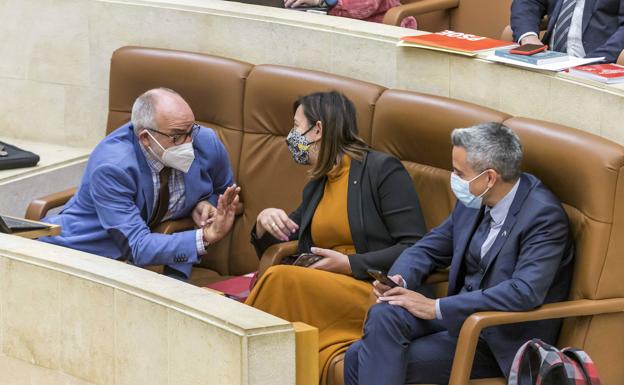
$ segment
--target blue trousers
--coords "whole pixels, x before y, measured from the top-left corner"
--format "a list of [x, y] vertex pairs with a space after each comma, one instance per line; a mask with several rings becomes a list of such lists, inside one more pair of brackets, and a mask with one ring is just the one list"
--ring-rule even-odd
[[[426, 384], [447, 384], [449, 380], [457, 339], [448, 333], [437, 320], [429, 321], [416, 318], [403, 308], [385, 303], [373, 305], [369, 311], [362, 339], [351, 346], [346, 353], [344, 364], [345, 385], [383, 385]], [[484, 341], [479, 341], [471, 374], [472, 378], [502, 377], [503, 375], [492, 353]]]

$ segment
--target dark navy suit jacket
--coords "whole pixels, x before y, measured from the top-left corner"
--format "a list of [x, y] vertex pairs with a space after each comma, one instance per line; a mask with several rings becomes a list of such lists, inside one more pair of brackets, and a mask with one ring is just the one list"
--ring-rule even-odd
[[[59, 215], [48, 217], [43, 221], [62, 225], [62, 231], [59, 236], [39, 238], [43, 241], [115, 259], [123, 258], [139, 266], [159, 264], [167, 265], [189, 277], [192, 265], [200, 261], [196, 244], [196, 229], [168, 235], [152, 233], [146, 223], [151, 216], [154, 206], [154, 186], [151, 172], [132, 126], [129, 122], [113, 132], [97, 145], [90, 157], [78, 190]], [[187, 218], [200, 200], [208, 200], [216, 207], [218, 197], [233, 181], [232, 172], [226, 150], [212, 129], [202, 127], [193, 141], [195, 159], [188, 172], [184, 174], [185, 192], [184, 208], [171, 219]]]
[[[586, 57], [605, 57], [607, 62], [616, 62], [618, 57], [624, 48], [624, 0], [585, 0], [582, 27], [582, 38]], [[515, 42], [526, 32], [534, 32], [539, 33], [539, 26], [542, 19], [546, 14], [549, 18], [548, 28], [542, 42], [548, 43], [552, 34], [556, 20], [564, 0], [514, 0], [511, 9], [511, 25]]]
[[[485, 266], [479, 287], [473, 287], [471, 291], [461, 291], [464, 285], [466, 251], [481, 216], [479, 209], [471, 209], [458, 202], [450, 216], [440, 225], [411, 247], [405, 250], [392, 267], [389, 274], [401, 274], [410, 289], [417, 289], [431, 272], [450, 266], [448, 296], [439, 300], [443, 324], [451, 335], [457, 336], [466, 318], [475, 312], [486, 311], [528, 311], [546, 303], [557, 302], [567, 299], [572, 272], [574, 251], [567, 217], [557, 198], [536, 178], [529, 174], [522, 174], [516, 194], [504, 223], [495, 241], [483, 261]], [[538, 338], [552, 344], [556, 342], [560, 327], [560, 320], [547, 320], [493, 327], [483, 330], [482, 337], [488, 344], [504, 373], [508, 374], [515, 352], [527, 339]]]

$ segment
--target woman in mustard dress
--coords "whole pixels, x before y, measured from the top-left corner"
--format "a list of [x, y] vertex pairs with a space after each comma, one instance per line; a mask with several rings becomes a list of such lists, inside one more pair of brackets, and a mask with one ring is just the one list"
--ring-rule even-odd
[[247, 304], [291, 322], [299, 321], [319, 328], [319, 358], [322, 384], [332, 358], [346, 350], [350, 344], [360, 338], [366, 313], [371, 304], [372, 285], [367, 269], [387, 271], [401, 252], [422, 237], [426, 230], [417, 195], [409, 175], [399, 160], [389, 155], [371, 150], [357, 134], [355, 110], [350, 100], [338, 92], [325, 92], [305, 96], [296, 101], [294, 107], [294, 126], [286, 140], [295, 163], [311, 165], [310, 182], [304, 187], [301, 205], [289, 215], [279, 208], [267, 208], [258, 215], [256, 225], [252, 231], [252, 241], [259, 256], [272, 244], [298, 239], [298, 253], [312, 252], [323, 258], [308, 268], [282, 265], [270, 267], [259, 280], [247, 300]]

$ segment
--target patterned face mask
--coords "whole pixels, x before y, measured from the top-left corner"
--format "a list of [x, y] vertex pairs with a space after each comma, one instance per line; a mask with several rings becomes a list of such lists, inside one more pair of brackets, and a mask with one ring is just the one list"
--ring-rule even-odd
[[309, 156], [309, 151], [310, 147], [314, 142], [309, 140], [304, 136], [315, 126], [311, 126], [309, 129], [302, 134], [298, 132], [295, 128], [292, 129], [286, 138], [286, 142], [289, 150], [295, 162], [302, 165], [306, 165], [310, 163]]

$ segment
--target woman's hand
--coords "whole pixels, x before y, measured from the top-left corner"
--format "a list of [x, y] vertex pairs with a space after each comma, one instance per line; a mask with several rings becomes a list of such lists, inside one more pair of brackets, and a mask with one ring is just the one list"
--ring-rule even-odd
[[312, 247], [310, 252], [323, 257], [322, 259], [310, 266], [310, 268], [322, 270], [337, 273], [348, 275], [352, 273], [348, 256], [339, 252], [333, 250], [314, 247]]
[[262, 211], [261, 211], [257, 218], [256, 225], [256, 236], [259, 238], [263, 236], [265, 232], [269, 232], [274, 237], [282, 241], [289, 241], [290, 235], [298, 231], [299, 226], [287, 216], [284, 210], [273, 208], [268, 208]]

